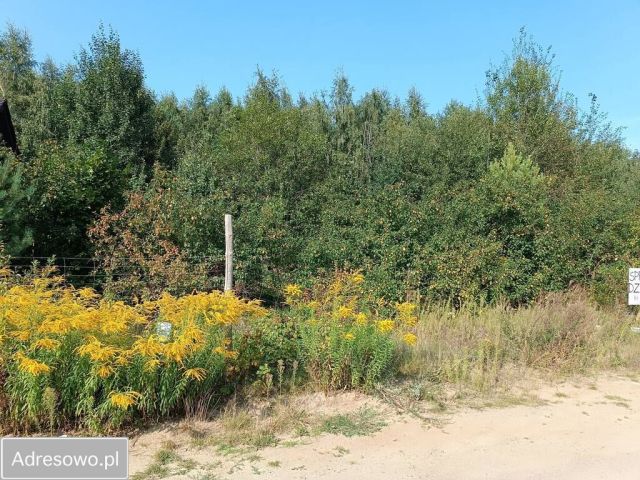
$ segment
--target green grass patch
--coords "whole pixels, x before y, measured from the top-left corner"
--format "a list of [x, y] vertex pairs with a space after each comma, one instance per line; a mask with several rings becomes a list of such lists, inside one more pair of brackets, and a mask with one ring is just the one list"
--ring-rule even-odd
[[379, 413], [372, 409], [367, 407], [363, 407], [353, 413], [333, 415], [325, 418], [318, 427], [317, 431], [321, 433], [327, 433], [349, 437], [370, 435], [382, 429], [386, 424]]

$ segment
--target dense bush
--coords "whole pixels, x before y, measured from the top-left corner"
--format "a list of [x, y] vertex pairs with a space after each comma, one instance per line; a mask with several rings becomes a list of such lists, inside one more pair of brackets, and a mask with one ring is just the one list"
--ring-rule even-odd
[[5, 168], [0, 220], [9, 254], [25, 252], [43, 256], [99, 255], [112, 283], [110, 292], [127, 297], [134, 291], [150, 297], [166, 289], [182, 294], [193, 287], [208, 288], [206, 276], [216, 273], [215, 265], [201, 265], [188, 276], [196, 258], [221, 259], [224, 246], [222, 219], [225, 213], [234, 214], [237, 288], [241, 294], [276, 302], [282, 300], [281, 288], [288, 283], [308, 284], [338, 269], [366, 271], [366, 289], [376, 295], [400, 301], [405, 295], [464, 303], [508, 301], [511, 305], [529, 303], [543, 293], [581, 284], [594, 290], [600, 302], [614, 303], [624, 291], [618, 273], [639, 259], [640, 168], [637, 160], [591, 96], [585, 108], [561, 88], [552, 55], [522, 32], [505, 61], [487, 72], [485, 94], [474, 107], [452, 102], [439, 113], [429, 112], [415, 89], [402, 101], [378, 89], [356, 98], [347, 78], [339, 74], [327, 93], [294, 100], [277, 76], [259, 73], [244, 97], [237, 102], [225, 88], [213, 96], [202, 86], [183, 102], [171, 94], [157, 99], [145, 88], [143, 65], [135, 53], [122, 47], [117, 35], [101, 28], [71, 66], [35, 62], [28, 34], [11, 26], [0, 36], [0, 81], [12, 107], [26, 174], [11, 161]]
[[28, 203], [29, 197], [32, 193], [32, 188], [25, 187], [24, 168], [7, 148], [0, 147], [0, 244], [4, 244], [8, 252], [20, 252], [32, 243], [32, 232], [29, 228], [24, 212]]

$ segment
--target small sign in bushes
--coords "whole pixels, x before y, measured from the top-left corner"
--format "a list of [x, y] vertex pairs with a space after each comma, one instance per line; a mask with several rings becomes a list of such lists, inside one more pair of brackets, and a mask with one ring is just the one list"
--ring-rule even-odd
[[170, 340], [172, 331], [172, 324], [168, 322], [158, 322], [156, 325], [156, 333], [158, 336], [159, 340], [165, 342]]
[[629, 268], [628, 287], [628, 305], [640, 305], [640, 268]]

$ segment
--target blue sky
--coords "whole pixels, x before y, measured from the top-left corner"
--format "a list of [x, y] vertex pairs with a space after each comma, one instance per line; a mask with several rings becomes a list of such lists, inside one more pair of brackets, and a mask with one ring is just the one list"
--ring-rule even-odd
[[276, 69], [293, 95], [327, 90], [338, 69], [344, 71], [352, 82], [357, 97], [373, 87], [384, 88], [403, 98], [412, 85], [421, 92], [431, 111], [438, 111], [452, 99], [472, 104], [483, 89], [485, 72], [490, 65], [501, 62], [522, 26], [541, 44], [552, 46], [562, 77], [561, 87], [577, 96], [581, 106], [588, 107], [587, 93], [594, 92], [613, 124], [626, 127], [624, 134], [629, 146], [640, 149], [640, 44], [637, 34], [640, 15], [640, 0], [580, 1], [573, 0], [424, 2], [414, 1], [262, 1], [126, 1], [60, 0], [56, 1], [0, 0], [0, 22], [11, 22], [30, 31], [38, 61], [49, 55], [57, 62], [69, 62], [82, 45], [86, 44], [101, 21], [117, 30], [124, 46], [138, 51], [144, 64], [148, 85], [158, 93], [173, 91], [181, 98], [190, 96], [197, 85], [204, 84], [213, 92], [225, 85], [236, 96], [241, 96], [252, 81], [257, 66], [268, 72]]

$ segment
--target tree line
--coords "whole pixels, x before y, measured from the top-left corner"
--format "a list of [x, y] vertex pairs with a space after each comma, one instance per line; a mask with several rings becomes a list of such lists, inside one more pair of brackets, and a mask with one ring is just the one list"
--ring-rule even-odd
[[277, 74], [258, 72], [243, 97], [235, 99], [225, 88], [214, 94], [199, 86], [186, 101], [172, 94], [157, 96], [146, 84], [143, 65], [137, 53], [122, 46], [115, 31], [101, 27], [69, 65], [35, 61], [28, 33], [10, 24], [0, 35], [0, 85], [9, 101], [21, 152], [18, 158], [4, 149], [0, 169], [0, 237], [7, 255], [99, 256], [107, 273], [126, 263], [128, 273], [109, 283], [116, 295], [154, 295], [164, 290], [180, 293], [204, 287], [217, 266], [194, 267], [190, 259], [223, 255], [223, 213], [234, 214], [237, 288], [246, 295], [277, 300], [283, 283], [305, 283], [336, 270], [363, 270], [371, 296], [395, 299], [409, 296], [460, 303], [506, 301], [516, 305], [577, 284], [589, 289], [600, 302], [611, 302], [623, 295], [626, 267], [640, 259], [640, 174], [638, 154], [625, 146], [620, 131], [609, 123], [593, 94], [584, 106], [562, 89], [552, 53], [521, 31], [504, 63], [488, 68], [484, 93], [472, 106], [452, 100], [441, 112], [432, 112], [415, 88], [403, 100], [377, 88], [356, 99], [348, 77], [339, 73], [326, 91], [294, 98]]

